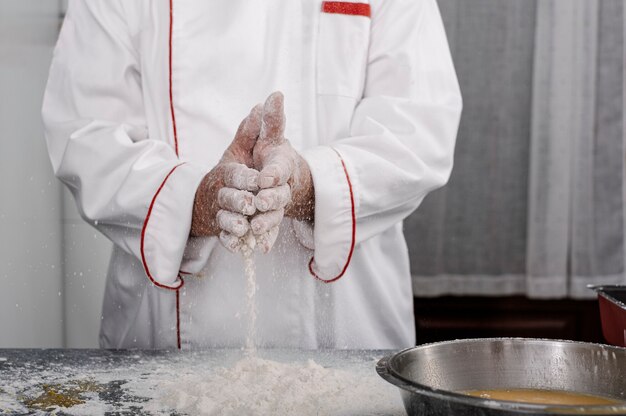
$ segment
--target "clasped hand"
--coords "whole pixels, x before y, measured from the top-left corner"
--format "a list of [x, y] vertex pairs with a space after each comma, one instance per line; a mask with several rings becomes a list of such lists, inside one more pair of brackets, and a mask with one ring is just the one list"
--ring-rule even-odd
[[264, 105], [256, 105], [240, 125], [234, 139], [215, 168], [205, 176], [196, 193], [192, 220], [191, 235], [196, 236], [218, 235], [223, 245], [232, 252], [238, 252], [245, 246], [251, 249], [257, 248], [264, 253], [268, 253], [278, 238], [280, 224], [285, 215], [301, 220], [312, 220], [314, 209], [314, 193], [312, 177], [307, 163], [292, 147], [284, 135], [285, 128], [284, 97], [278, 92], [269, 96]]

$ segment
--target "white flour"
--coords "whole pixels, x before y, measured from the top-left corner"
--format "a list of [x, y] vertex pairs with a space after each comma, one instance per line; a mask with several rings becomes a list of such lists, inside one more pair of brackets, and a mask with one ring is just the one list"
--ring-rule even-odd
[[242, 249], [242, 253], [244, 261], [244, 267], [246, 278], [246, 303], [248, 323], [248, 328], [245, 347], [248, 353], [253, 356], [256, 350], [255, 338], [256, 334], [256, 320], [257, 316], [256, 303], [256, 292], [257, 288], [256, 281], [256, 270], [254, 260], [254, 255], [253, 250], [247, 245], [243, 245]]
[[364, 378], [352, 372], [325, 368], [310, 360], [306, 363], [281, 363], [250, 356], [239, 361], [231, 368], [220, 368], [209, 377], [199, 374], [190, 374], [184, 375], [171, 382], [161, 382], [162, 395], [156, 408], [160, 409], [164, 406], [189, 415], [218, 415], [223, 416], [272, 415], [276, 416], [289, 415], [309, 416], [328, 415], [345, 415], [346, 409], [350, 409], [350, 414], [370, 415], [387, 414], [393, 403], [388, 392], [384, 390], [376, 379]]

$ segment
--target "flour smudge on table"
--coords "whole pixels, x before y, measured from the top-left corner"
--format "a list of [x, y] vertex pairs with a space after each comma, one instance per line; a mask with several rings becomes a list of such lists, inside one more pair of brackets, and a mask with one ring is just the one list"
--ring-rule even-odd
[[[156, 415], [269, 414], [325, 415], [398, 416], [406, 415], [397, 389], [380, 378], [374, 370], [377, 359], [389, 353], [384, 351], [302, 350], [279, 350], [257, 349], [256, 356], [252, 358], [241, 349], [180, 351], [176, 350], [31, 350], [3, 350], [2, 355], [8, 360], [0, 363], [0, 413], [42, 415], [58, 413], [71, 416], [110, 414]], [[73, 393], [79, 387], [78, 398], [82, 403], [60, 403], [45, 405], [50, 411], [37, 409], [32, 401], [46, 394], [46, 386], [59, 386], [63, 393]], [[271, 410], [267, 412], [258, 411], [250, 412], [250, 408]], [[95, 388], [84, 388], [85, 383]]]

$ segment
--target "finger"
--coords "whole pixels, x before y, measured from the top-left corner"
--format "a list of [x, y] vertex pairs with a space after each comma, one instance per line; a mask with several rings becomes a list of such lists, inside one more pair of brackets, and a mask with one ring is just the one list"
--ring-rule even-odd
[[246, 150], [251, 151], [256, 143], [260, 133], [262, 120], [263, 105], [257, 104], [251, 111], [247, 117], [242, 121], [235, 135], [233, 142], [239, 144]]
[[269, 189], [283, 185], [287, 183], [291, 175], [291, 171], [283, 165], [271, 164], [267, 166], [259, 173], [257, 182], [259, 188], [264, 189]]
[[270, 144], [278, 145], [284, 141], [284, 132], [286, 120], [284, 112], [284, 98], [282, 93], [278, 92], [273, 92], [267, 99], [264, 105], [259, 141]]
[[241, 248], [241, 239], [238, 237], [226, 231], [222, 231], [219, 236], [220, 241], [225, 248], [230, 251], [234, 253], [239, 252]]
[[285, 184], [290, 178], [294, 167], [291, 159], [283, 153], [279, 153], [269, 158], [259, 173], [257, 182], [260, 189], [270, 188]]
[[253, 251], [254, 251], [255, 248], [257, 243], [256, 238], [253, 234], [249, 232], [245, 235], [241, 241], [242, 241], [242, 249]]
[[258, 190], [258, 177], [259, 173], [257, 170], [250, 168], [243, 164], [237, 163], [228, 163], [224, 165], [223, 178], [225, 187], [239, 189], [239, 190], [256, 191]]
[[291, 200], [291, 191], [289, 185], [287, 184], [271, 188], [263, 189], [255, 196], [254, 202], [258, 211], [265, 212], [284, 208]]
[[219, 207], [225, 210], [238, 213], [245, 215], [252, 215], [255, 213], [256, 209], [254, 205], [254, 196], [251, 192], [230, 188], [221, 188], [218, 193], [218, 203]]
[[262, 235], [266, 233], [273, 228], [280, 225], [284, 217], [284, 209], [280, 209], [259, 214], [253, 218], [250, 222], [250, 227], [253, 234], [258, 236]]
[[256, 241], [259, 249], [262, 253], [267, 254], [271, 250], [277, 239], [280, 227], [276, 226], [266, 233], [262, 235], [257, 237]]
[[217, 218], [218, 224], [221, 229], [230, 233], [238, 237], [242, 237], [249, 231], [250, 225], [247, 219], [243, 215], [236, 213], [224, 210], [220, 210], [217, 214]]

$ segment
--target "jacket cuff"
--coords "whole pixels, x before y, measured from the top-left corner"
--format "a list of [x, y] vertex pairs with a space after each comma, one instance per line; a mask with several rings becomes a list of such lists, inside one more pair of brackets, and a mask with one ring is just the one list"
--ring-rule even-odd
[[340, 279], [345, 273], [351, 261], [356, 242], [356, 220], [357, 202], [355, 196], [358, 185], [354, 182], [356, 178], [351, 167], [336, 149], [326, 146], [320, 146], [305, 151], [302, 155], [308, 164], [312, 174], [315, 190], [314, 250], [314, 255], [309, 264], [309, 270], [316, 279], [329, 283]]
[[176, 290], [183, 286], [183, 281], [180, 277], [180, 268], [190, 231], [192, 214], [196, 190], [206, 173], [206, 170], [189, 163], [183, 163], [172, 168], [164, 179], [160, 186], [155, 192], [143, 224], [140, 248], [142, 262], [147, 276], [154, 285], [162, 288]]

